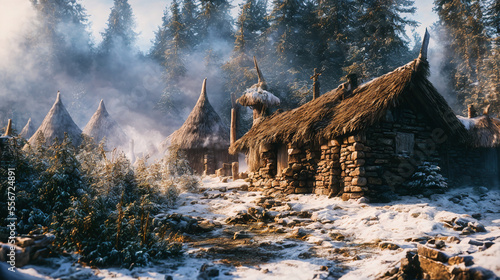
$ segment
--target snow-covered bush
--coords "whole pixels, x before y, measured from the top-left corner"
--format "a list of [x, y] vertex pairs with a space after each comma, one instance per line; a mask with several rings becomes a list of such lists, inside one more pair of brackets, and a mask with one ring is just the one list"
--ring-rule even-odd
[[[122, 154], [114, 152], [110, 154], [105, 152], [103, 143], [97, 144], [91, 139], [84, 137], [81, 146], [77, 148], [66, 138], [51, 145], [46, 145], [44, 139], [40, 139], [38, 146], [22, 149], [26, 142], [11, 146], [13, 152], [1, 158], [12, 160], [17, 173], [16, 180], [18, 228], [20, 234], [50, 232], [56, 235], [55, 245], [60, 249], [79, 253], [82, 262], [98, 266], [120, 265], [129, 268], [131, 264], [146, 265], [155, 260], [180, 253], [181, 245], [175, 240], [158, 232], [154, 225], [154, 218], [159, 212], [163, 205], [173, 206], [178, 196], [178, 188], [174, 185], [163, 194], [160, 184], [166, 180], [166, 169], [163, 165], [144, 166], [143, 170], [134, 171], [128, 159]], [[0, 175], [8, 174], [6, 166], [0, 165]], [[6, 184], [1, 185], [2, 197], [6, 196]], [[6, 199], [1, 199], [0, 204], [5, 204]], [[172, 203], [164, 203], [165, 199], [173, 201]], [[8, 208], [3, 206], [0, 211]]]
[[428, 197], [429, 196], [436, 193], [443, 193], [447, 190], [448, 186], [445, 178], [440, 173], [440, 167], [432, 164], [428, 162], [424, 162], [416, 168], [417, 170], [412, 176], [409, 183], [407, 184], [409, 193], [414, 195], [415, 194], [421, 194]]

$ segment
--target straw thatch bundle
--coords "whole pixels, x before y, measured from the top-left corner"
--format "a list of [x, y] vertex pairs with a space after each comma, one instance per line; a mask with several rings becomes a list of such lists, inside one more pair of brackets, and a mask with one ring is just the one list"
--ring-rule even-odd
[[27, 123], [24, 127], [19, 135], [19, 136], [25, 138], [23, 139], [27, 139], [31, 138], [36, 131], [36, 130], [32, 122], [30, 117]]
[[469, 118], [458, 116], [459, 120], [463, 123], [470, 133], [472, 141], [472, 145], [475, 147], [482, 147], [486, 148], [499, 147], [500, 145], [500, 119], [494, 118], [487, 115], [484, 115], [472, 118]]
[[58, 91], [56, 100], [52, 107], [44, 119], [41, 125], [38, 129], [29, 140], [29, 142], [32, 146], [36, 146], [38, 139], [41, 134], [44, 136], [46, 143], [50, 145], [54, 142], [55, 138], [58, 138], [61, 142], [64, 138], [66, 132], [72, 141], [72, 143], [76, 146], [81, 143], [81, 135], [82, 131], [74, 122], [64, 106], [61, 100], [60, 94]]
[[267, 84], [258, 66], [255, 56], [253, 58], [255, 67], [258, 77], [258, 82], [247, 89], [245, 93], [239, 98], [237, 100], [241, 105], [246, 106], [254, 106], [259, 105], [265, 108], [269, 108], [273, 106], [276, 106], [280, 104], [280, 100], [276, 96], [271, 93], [267, 91]]
[[197, 102], [192, 111], [182, 126], [163, 141], [160, 146], [161, 151], [163, 152], [167, 150], [168, 146], [175, 145], [184, 150], [195, 149], [227, 149], [229, 145], [229, 129], [222, 121], [209, 102], [206, 91], [206, 77], [203, 82], [201, 93]]
[[386, 113], [390, 109], [402, 103], [410, 104], [416, 110], [422, 111], [432, 119], [436, 125], [444, 129], [449, 135], [465, 140], [467, 136], [467, 132], [462, 124], [458, 120], [444, 99], [427, 79], [429, 68], [425, 55], [391, 72], [373, 80], [351, 91], [347, 88], [342, 86], [323, 95], [295, 109], [281, 113], [278, 112], [265, 119], [258, 125], [254, 126], [240, 139], [230, 147], [230, 153], [235, 153], [239, 151], [247, 151], [262, 144], [275, 143], [289, 143], [304, 144], [310, 142], [318, 142], [363, 130], [379, 121]]
[[87, 135], [91, 137], [96, 141], [99, 142], [106, 136], [106, 145], [109, 147], [117, 147], [122, 146], [127, 144], [127, 138], [125, 134], [121, 128], [111, 116], [110, 116], [105, 107], [103, 100], [101, 100], [99, 106], [97, 110], [91, 118], [83, 130], [83, 134]]

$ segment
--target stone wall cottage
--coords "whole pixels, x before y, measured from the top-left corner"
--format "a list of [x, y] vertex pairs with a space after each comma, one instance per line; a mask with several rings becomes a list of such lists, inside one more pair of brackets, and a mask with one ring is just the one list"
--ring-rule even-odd
[[182, 126], [163, 141], [160, 146], [161, 152], [166, 152], [169, 146], [174, 145], [178, 147], [185, 152], [191, 167], [197, 174], [214, 174], [216, 169], [223, 167], [223, 163], [235, 161], [236, 157], [232, 156], [228, 153], [229, 141], [229, 128], [221, 119], [215, 111], [208, 100], [206, 90], [206, 79], [204, 79], [200, 96], [195, 106]]
[[284, 112], [277, 112], [252, 127], [243, 137], [230, 146], [230, 153], [245, 152], [251, 168], [250, 178], [255, 186], [271, 188], [286, 193], [311, 193], [335, 195], [341, 195], [344, 200], [365, 196], [374, 197], [386, 191], [396, 191], [404, 185], [422, 162], [426, 161], [441, 166], [453, 165], [448, 156], [442, 156], [448, 146], [450, 150], [459, 150], [470, 144], [470, 135], [443, 98], [428, 80], [429, 68], [427, 57], [427, 47], [430, 35], [426, 32], [422, 48], [418, 58], [391, 72], [357, 87], [357, 83], [354, 79], [295, 109]]

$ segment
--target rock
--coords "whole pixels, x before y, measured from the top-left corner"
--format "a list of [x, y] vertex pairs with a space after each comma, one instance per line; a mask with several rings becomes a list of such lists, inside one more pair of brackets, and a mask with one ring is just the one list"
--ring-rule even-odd
[[472, 217], [478, 220], [480, 220], [482, 216], [481, 213], [475, 213], [471, 215]]
[[418, 252], [418, 255], [424, 257], [429, 258], [427, 259], [443, 262], [447, 262], [449, 258], [446, 254], [440, 251], [421, 244], [418, 244], [417, 248]]
[[472, 256], [454, 256], [449, 258], [448, 263], [451, 265], [458, 265], [462, 263], [466, 265], [467, 266], [473, 265], [474, 264]]
[[435, 241], [435, 245], [436, 249], [441, 249], [445, 247], [446, 246], [444, 241], [442, 240], [440, 240], [436, 242]]
[[282, 173], [287, 177], [292, 177], [294, 172], [293, 173], [293, 169], [288, 167], [284, 169]]
[[306, 236], [307, 234], [306, 230], [300, 227], [298, 228], [294, 228], [294, 229], [291, 234], [290, 237], [295, 238], [302, 238]]
[[369, 199], [365, 197], [362, 197], [358, 199], [357, 202], [361, 204], [364, 203], [366, 204], [369, 203]]
[[293, 172], [297, 172], [301, 170], [302, 169], [302, 165], [297, 163], [294, 163], [292, 166], [292, 170]]
[[239, 231], [235, 233], [234, 234], [233, 239], [241, 239], [250, 238], [251, 236], [245, 231]]
[[338, 241], [343, 241], [345, 240], [345, 236], [340, 233], [336, 232], [333, 232], [329, 233], [329, 235], [333, 240]]
[[489, 190], [487, 190], [489, 189], [483, 186], [481, 186], [477, 188], [478, 193], [480, 194], [484, 194], [488, 193]]
[[381, 242], [380, 244], [379, 242], [379, 247], [382, 249], [396, 250], [401, 247], [396, 244], [388, 242]]
[[431, 259], [421, 255], [420, 252], [420, 247], [419, 250], [419, 258], [420, 266], [424, 273], [428, 275], [432, 280], [448, 280], [452, 279], [452, 275], [449, 271], [447, 266], [441, 262], [437, 261]]
[[33, 238], [27, 237], [15, 237], [16, 245], [24, 248], [33, 245], [35, 240]]
[[226, 177], [225, 177], [221, 179], [222, 184], [223, 183], [227, 183], [228, 182], [228, 178]]
[[202, 230], [207, 231], [212, 231], [216, 226], [212, 221], [206, 220], [201, 221], [198, 225]]
[[474, 230], [473, 229], [469, 227], [465, 227], [462, 231], [461, 234], [464, 235], [469, 235], [474, 233]]
[[365, 186], [367, 183], [367, 179], [364, 177], [354, 177], [352, 180], [352, 185], [357, 186]]
[[163, 279], [168, 280], [173, 280], [173, 277], [169, 275], [165, 275], [165, 278]]
[[54, 241], [55, 239], [55, 235], [51, 234], [44, 234], [46, 235], [37, 236], [35, 239], [34, 246], [37, 247], [45, 247], [51, 245]]
[[320, 271], [328, 271], [328, 267], [326, 266], [321, 266], [320, 269]]
[[200, 272], [197, 278], [197, 279], [202, 280], [220, 276], [219, 275], [219, 270], [216, 268], [212, 266], [207, 264], [203, 264], [201, 268], [200, 267]]
[[485, 226], [478, 222], [469, 222], [468, 224], [468, 228], [469, 227], [476, 232], [486, 232]]
[[447, 238], [447, 242], [450, 243], [458, 243], [456, 244], [460, 243], [460, 239], [459, 238], [454, 236], [451, 236]]

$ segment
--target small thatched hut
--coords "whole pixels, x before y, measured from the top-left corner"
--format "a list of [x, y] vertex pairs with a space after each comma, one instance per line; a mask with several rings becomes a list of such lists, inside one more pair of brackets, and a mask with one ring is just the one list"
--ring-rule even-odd
[[128, 145], [127, 138], [125, 134], [121, 128], [115, 120], [110, 116], [105, 107], [103, 100], [101, 100], [99, 106], [97, 110], [93, 115], [83, 130], [83, 134], [87, 135], [93, 138], [96, 142], [100, 142], [106, 136], [106, 146], [109, 148], [124, 147]]
[[446, 164], [447, 156], [441, 153], [441, 147], [455, 144], [462, 147], [468, 142], [469, 134], [447, 103], [428, 80], [429, 68], [427, 57], [427, 48], [429, 37], [427, 31], [419, 58], [391, 72], [359, 86], [352, 76], [350, 81], [327, 93], [293, 110], [274, 114], [255, 125], [240, 139], [230, 146], [230, 153], [243, 152], [247, 153], [253, 184], [263, 187], [275, 187], [287, 193], [310, 193], [342, 195], [343, 199], [358, 198], [362, 196], [375, 197], [379, 194], [404, 188], [406, 183], [422, 162], [429, 162], [438, 165]]
[[27, 123], [24, 127], [19, 135], [19, 136], [24, 138], [25, 139], [30, 139], [36, 131], [36, 129], [32, 123], [31, 119], [30, 117]]
[[178, 147], [185, 152], [193, 170], [199, 174], [213, 174], [217, 168], [221, 168], [223, 163], [228, 163], [233, 161], [234, 157], [229, 155], [228, 151], [229, 143], [229, 129], [222, 121], [209, 102], [206, 91], [206, 79], [204, 79], [200, 96], [192, 111], [182, 126], [163, 141], [160, 147], [161, 151], [165, 152], [169, 146], [173, 145]]
[[52, 144], [57, 137], [61, 142], [64, 138], [66, 132], [75, 147], [81, 144], [81, 137], [82, 131], [74, 122], [61, 101], [60, 92], [58, 92], [56, 100], [52, 107], [37, 130], [29, 140], [28, 142], [33, 146], [37, 146], [39, 137], [42, 133], [47, 144]]
[[253, 58], [255, 67], [258, 77], [258, 82], [247, 89], [245, 93], [239, 98], [236, 101], [242, 105], [250, 107], [253, 109], [253, 125], [257, 124], [261, 119], [267, 115], [267, 110], [271, 107], [280, 105], [280, 100], [274, 95], [266, 90], [268, 89], [267, 84], [258, 66], [255, 56]]

